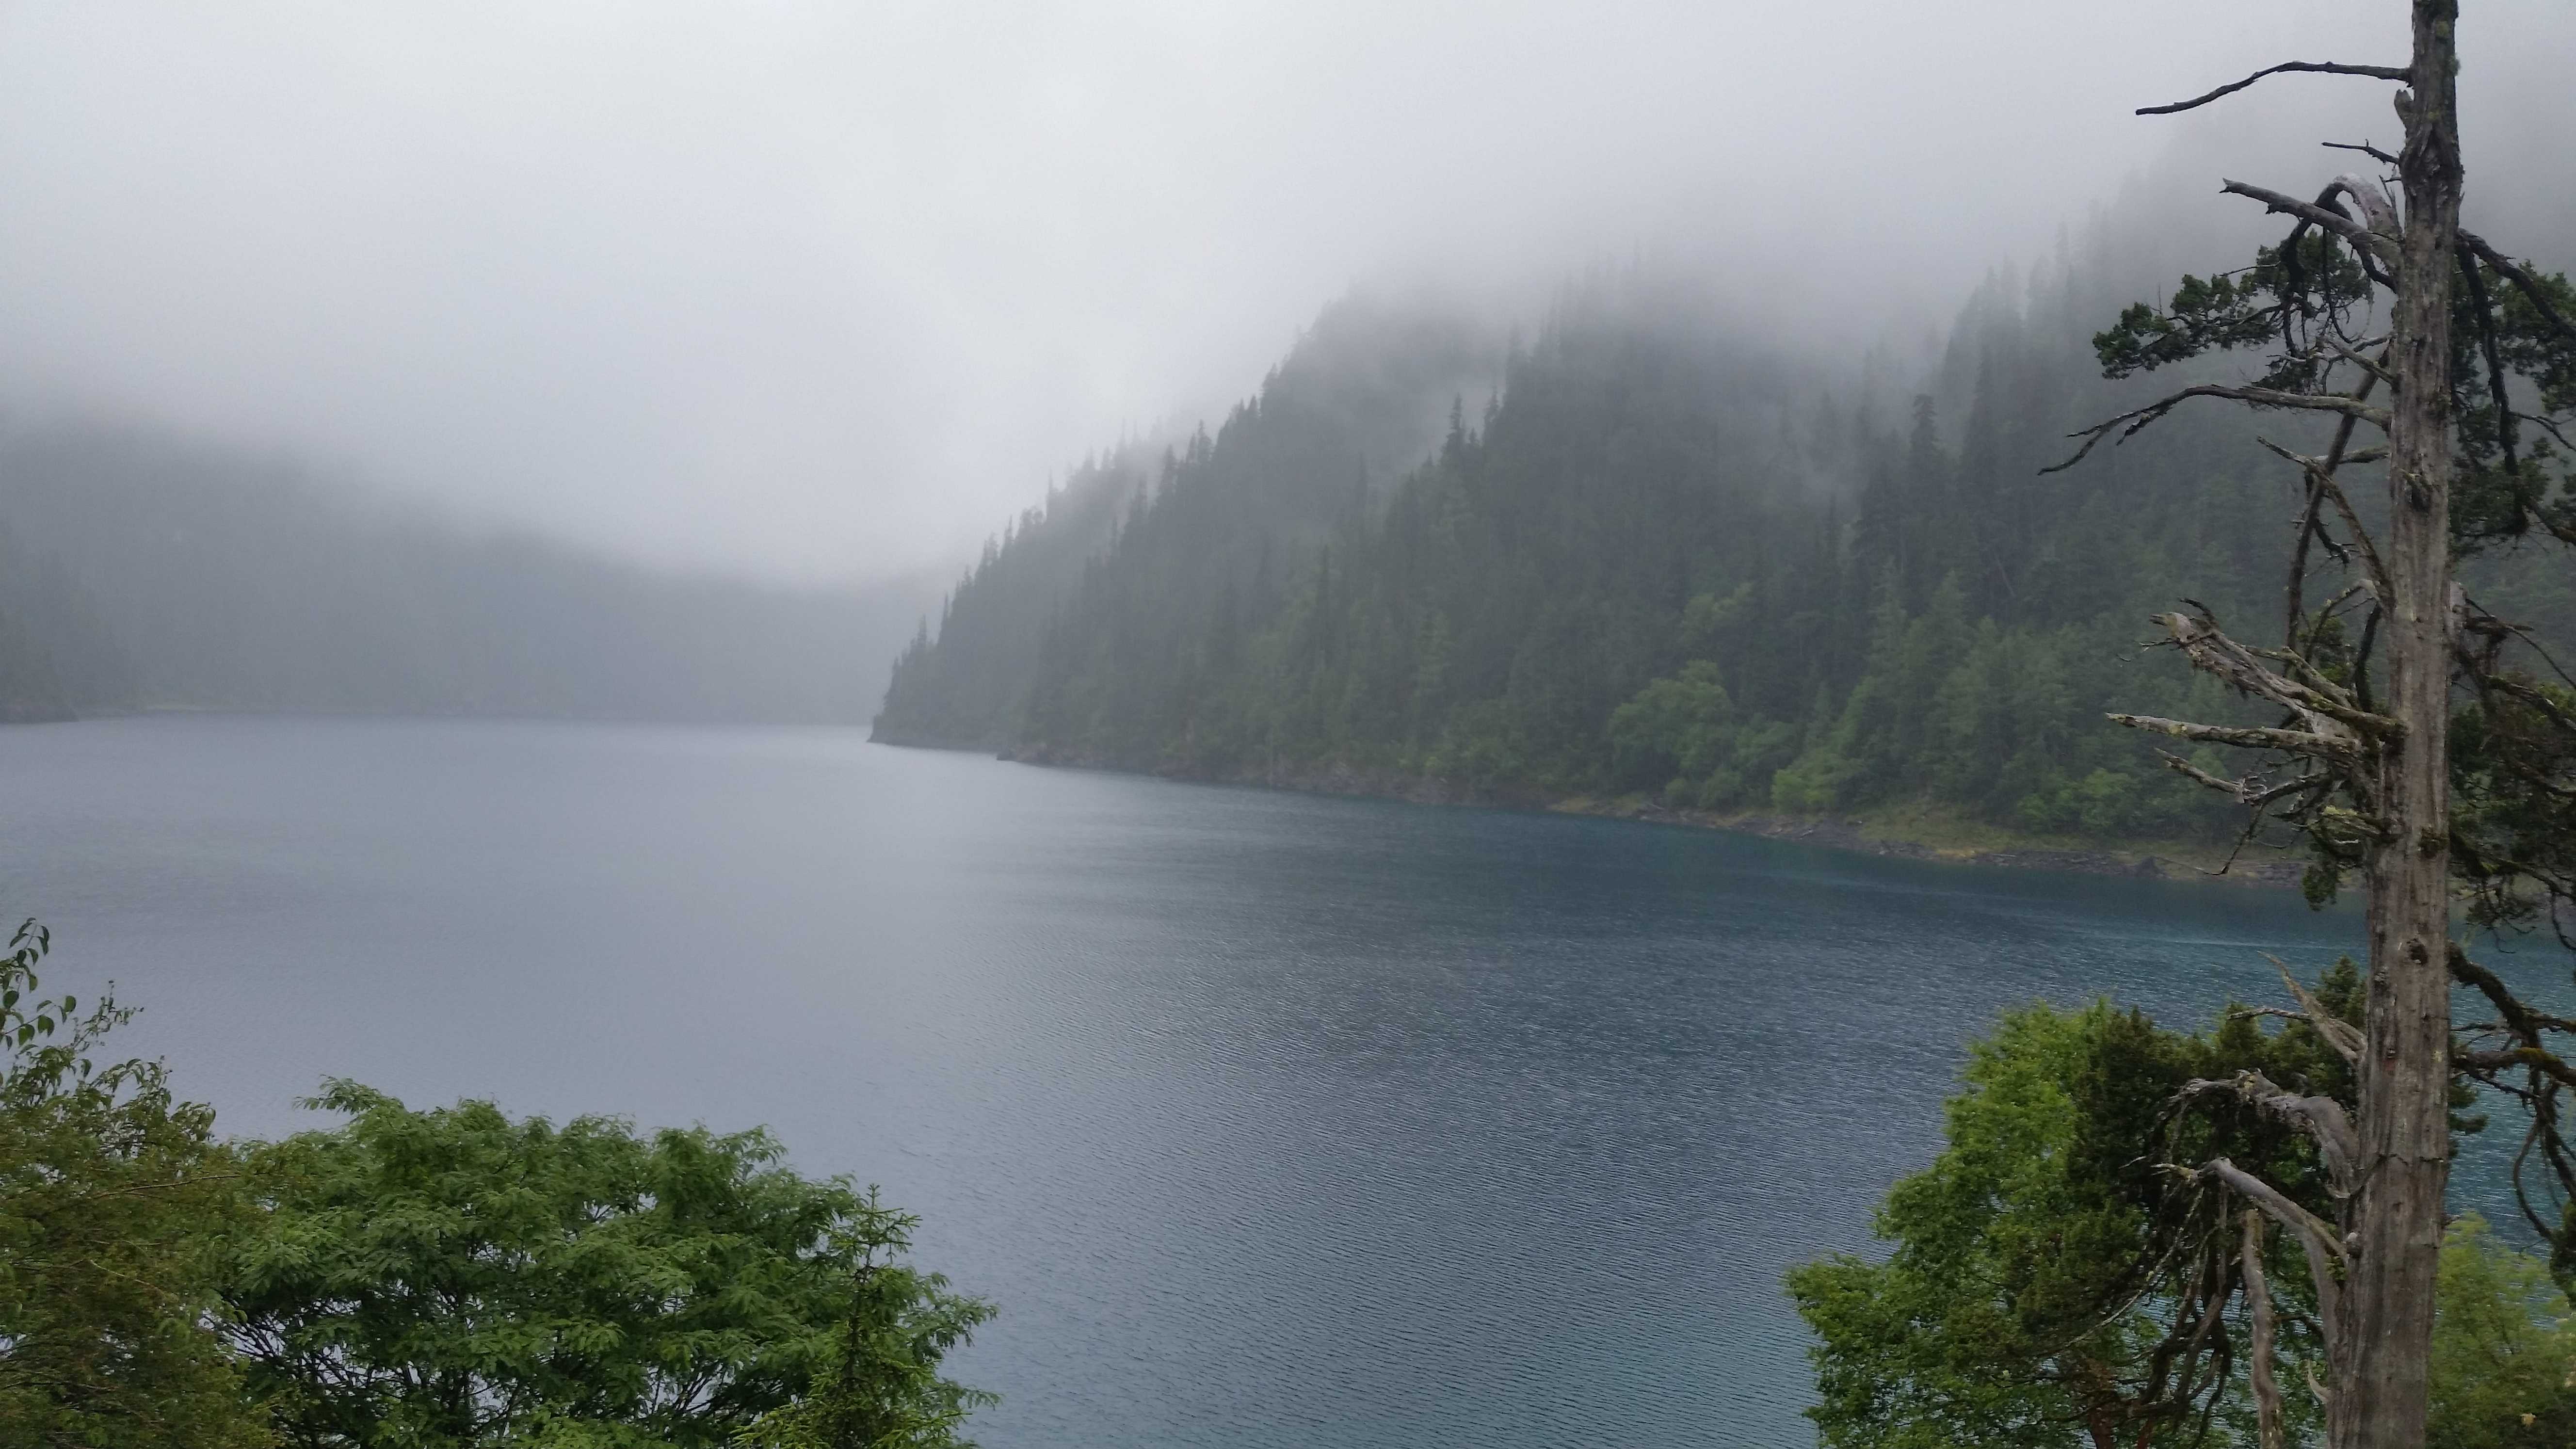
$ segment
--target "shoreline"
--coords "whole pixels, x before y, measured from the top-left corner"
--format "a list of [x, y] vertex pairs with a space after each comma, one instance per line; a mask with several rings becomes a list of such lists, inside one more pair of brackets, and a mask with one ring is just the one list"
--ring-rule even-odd
[[1668, 808], [1651, 803], [1598, 802], [1577, 797], [1546, 807], [1554, 811], [1730, 831], [1860, 853], [1967, 866], [2051, 871], [2088, 875], [2201, 882], [2242, 888], [2296, 889], [2304, 872], [2304, 862], [2289, 860], [2236, 861], [2222, 874], [2181, 853], [2144, 847], [2123, 849], [2057, 844], [2010, 836], [1991, 844], [1940, 843], [1863, 816], [1788, 817], [1756, 813], [1727, 816]]
[[[2207, 883], [2238, 888], [2296, 889], [2305, 865], [2298, 859], [2237, 860], [2223, 874], [2203, 862], [2217, 859], [2218, 852], [2175, 841], [2112, 847], [2023, 835], [2001, 828], [1904, 814], [1785, 816], [1756, 811], [1724, 813], [1666, 807], [1642, 796], [1610, 798], [1516, 787], [1482, 789], [1392, 770], [1362, 770], [1343, 765], [1212, 771], [1170, 766], [1143, 768], [1036, 748], [997, 751], [997, 760], [1046, 767], [1093, 769], [1163, 778], [1456, 807], [1536, 810], [1745, 834], [1858, 853], [1967, 866]], [[947, 748], [888, 740], [903, 747]]]

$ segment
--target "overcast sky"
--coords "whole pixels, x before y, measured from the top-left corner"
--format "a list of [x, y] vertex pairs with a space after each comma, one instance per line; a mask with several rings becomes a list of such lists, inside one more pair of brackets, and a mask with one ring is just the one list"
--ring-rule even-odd
[[[1993, 263], [2035, 256], [2177, 147], [2316, 171], [2312, 138], [2392, 138], [2384, 84], [2293, 76], [2201, 117], [2154, 121], [2129, 114], [2284, 58], [2403, 62], [2403, 0], [1686, 0], [1263, 0], [1035, 4], [789, 0], [0, 1], [0, 408], [102, 414], [258, 445], [653, 560], [814, 579], [944, 568], [1089, 448], [1244, 394], [1319, 306], [1357, 283], [1523, 298], [1571, 268], [1639, 251], [1704, 260], [1777, 309], [1829, 308], [1839, 335], [1864, 340], [1937, 322]], [[2469, 1], [2462, 30], [2473, 197], [2508, 152], [2568, 182], [2576, 113], [2557, 70], [2576, 49], [2576, 3]]]

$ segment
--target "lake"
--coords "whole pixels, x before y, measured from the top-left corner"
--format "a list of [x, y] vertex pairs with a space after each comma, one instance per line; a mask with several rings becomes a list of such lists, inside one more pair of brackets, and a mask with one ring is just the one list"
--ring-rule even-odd
[[87, 993], [104, 976], [144, 1011], [129, 1035], [238, 1134], [275, 1135], [315, 1120], [292, 1104], [327, 1076], [352, 1076], [421, 1105], [484, 1096], [515, 1112], [775, 1128], [806, 1172], [851, 1174], [924, 1217], [919, 1257], [1003, 1309], [955, 1368], [1005, 1398], [973, 1423], [986, 1449], [1806, 1445], [1804, 1339], [1776, 1285], [1791, 1263], [1868, 1243], [1868, 1210], [1891, 1178], [1928, 1157], [1965, 1040], [2008, 1003], [2109, 994], [2202, 1025], [2228, 995], [2277, 997], [2265, 949], [2312, 970], [2359, 938], [2353, 912], [2312, 913], [2290, 892], [1945, 867], [1671, 827], [1219, 788], [867, 745], [858, 733], [537, 723], [154, 717], [0, 730], [0, 910], [41, 915], [58, 940], [47, 984]]

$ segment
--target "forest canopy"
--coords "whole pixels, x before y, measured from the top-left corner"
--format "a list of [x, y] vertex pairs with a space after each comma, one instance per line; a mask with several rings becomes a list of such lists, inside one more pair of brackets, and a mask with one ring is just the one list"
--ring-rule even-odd
[[[2266, 525], [2292, 501], [2278, 463], [2222, 418], [2182, 417], [2070, 474], [2040, 476], [2073, 431], [2142, 386], [2097, 378], [2091, 337], [2125, 273], [2115, 256], [2097, 255], [1994, 281], [1968, 307], [1919, 394], [1886, 395], [1750, 338], [1643, 272], [1604, 273], [1566, 291], [1538, 333], [1503, 356], [1498, 392], [1408, 400], [1447, 411], [1426, 457], [1395, 477], [1362, 466], [1347, 416], [1302, 405], [1289, 370], [1217, 428], [1154, 462], [1130, 456], [1080, 481], [1124, 512], [1032, 515], [998, 543], [896, 666], [877, 737], [1175, 774], [1502, 800], [1620, 797], [1719, 816], [1924, 809], [2007, 831], [2095, 840], [2223, 842], [2239, 815], [2165, 768], [2148, 745], [2100, 724], [2115, 707], [2201, 718], [2229, 711], [2224, 692], [2167, 652], [2141, 649], [2148, 615], [2185, 597], [2236, 610], [2270, 608], [2279, 588]], [[2527, 596], [2545, 630], [2571, 622], [2507, 552], [2482, 561], [2490, 591]]]

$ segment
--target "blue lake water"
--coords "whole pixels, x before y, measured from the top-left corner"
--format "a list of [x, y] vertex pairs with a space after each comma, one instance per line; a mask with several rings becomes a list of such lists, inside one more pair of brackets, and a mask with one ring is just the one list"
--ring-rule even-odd
[[2264, 949], [2312, 969], [2358, 938], [2351, 912], [2314, 913], [2287, 892], [1939, 867], [1676, 828], [1196, 786], [866, 745], [853, 731], [190, 717], [0, 730], [0, 911], [41, 914], [59, 943], [48, 985], [85, 990], [105, 976], [146, 1012], [129, 1031], [237, 1134], [276, 1135], [310, 1120], [291, 1104], [327, 1076], [352, 1076], [419, 1103], [488, 1096], [512, 1111], [776, 1129], [804, 1171], [853, 1174], [924, 1217], [920, 1257], [1004, 1309], [955, 1366], [1005, 1399], [975, 1420], [986, 1449], [1805, 1445], [1803, 1338], [1776, 1285], [1789, 1264], [1866, 1243], [1870, 1204], [1930, 1152], [1963, 1043], [2007, 1003], [2110, 994], [2197, 1026], [2228, 996], [2276, 997]]

